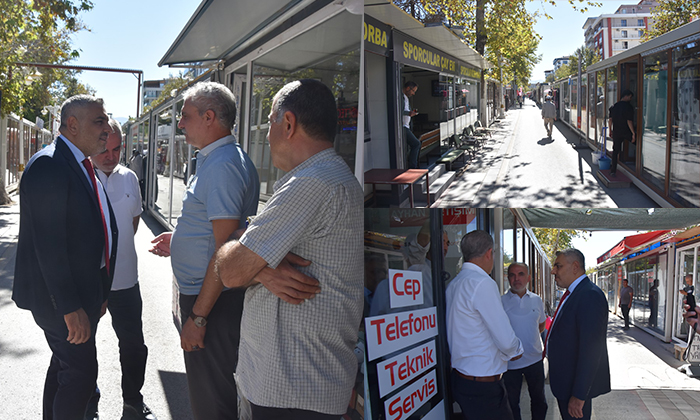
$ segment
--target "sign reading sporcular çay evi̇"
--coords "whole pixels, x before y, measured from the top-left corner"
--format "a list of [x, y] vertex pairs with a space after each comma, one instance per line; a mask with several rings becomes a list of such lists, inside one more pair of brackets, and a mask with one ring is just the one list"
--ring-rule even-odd
[[425, 43], [410, 37], [398, 31], [392, 31], [394, 54], [394, 60], [401, 63], [438, 72], [460, 77], [468, 77], [474, 79], [480, 79], [480, 70], [477, 69]]

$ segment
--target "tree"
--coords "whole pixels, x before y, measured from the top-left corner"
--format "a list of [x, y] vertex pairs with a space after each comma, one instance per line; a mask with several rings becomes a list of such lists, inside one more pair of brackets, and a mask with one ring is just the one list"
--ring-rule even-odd
[[[31, 98], [36, 98], [35, 103], [43, 103], [42, 107], [50, 102], [43, 102], [47, 97], [48, 87], [58, 80], [57, 73], [52, 70], [44, 71], [35, 83], [27, 86], [28, 75], [37, 76], [35, 69], [15, 65], [19, 62], [39, 62], [55, 64], [61, 64], [78, 57], [79, 53], [71, 47], [71, 35], [85, 28], [78, 17], [81, 12], [90, 10], [93, 6], [91, 0], [0, 0], [0, 76], [0, 90], [2, 101], [0, 105], [0, 116], [12, 112], [25, 116], [26, 105], [31, 103]], [[4, 181], [0, 178], [0, 204], [7, 204]], [[37, 105], [32, 105], [32, 113], [37, 113]]]
[[549, 260], [553, 263], [556, 258], [556, 252], [572, 247], [572, 239], [580, 237], [585, 239], [585, 233], [582, 231], [570, 229], [538, 228], [533, 228], [533, 232], [538, 241], [545, 252]]
[[176, 77], [170, 74], [163, 86], [163, 90], [159, 93], [158, 97], [142, 110], [144, 114], [152, 110], [170, 98], [174, 90], [178, 92], [189, 84], [192, 80], [192, 73], [191, 69], [186, 71], [180, 71]]
[[581, 45], [571, 56], [570, 54], [569, 64], [562, 65], [554, 74], [553, 81], [572, 76], [578, 76], [578, 60], [579, 53], [581, 53], [582, 59], [582, 74], [587, 68], [587, 67], [601, 60], [599, 52]]
[[653, 24], [649, 30], [645, 30], [643, 37], [643, 41], [647, 41], [664, 34], [688, 23], [694, 18], [700, 17], [700, 2], [697, 0], [660, 0], [658, 5], [651, 10]]

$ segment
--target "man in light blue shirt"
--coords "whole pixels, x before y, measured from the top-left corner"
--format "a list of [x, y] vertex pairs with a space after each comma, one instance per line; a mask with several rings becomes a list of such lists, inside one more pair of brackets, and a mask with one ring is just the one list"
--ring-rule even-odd
[[174, 314], [181, 319], [181, 346], [184, 351], [191, 405], [195, 420], [235, 419], [237, 411], [237, 392], [233, 375], [236, 369], [244, 291], [226, 289], [210, 275], [208, 268], [212, 255], [237, 229], [245, 227], [246, 219], [256, 213], [259, 197], [259, 181], [256, 168], [231, 134], [236, 115], [235, 96], [223, 85], [212, 82], [198, 83], [186, 92], [178, 126], [185, 132], [186, 141], [199, 149], [196, 174], [189, 181], [183, 201], [182, 215], [178, 219], [174, 232], [160, 235], [152, 242], [157, 243], [151, 251], [157, 255], [172, 256], [172, 266], [179, 293], [180, 314]]

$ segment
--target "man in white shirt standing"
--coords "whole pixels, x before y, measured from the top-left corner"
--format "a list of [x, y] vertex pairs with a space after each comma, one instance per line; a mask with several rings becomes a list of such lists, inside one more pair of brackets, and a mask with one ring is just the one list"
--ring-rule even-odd
[[[142, 210], [138, 177], [133, 171], [119, 164], [122, 145], [122, 132], [118, 121], [110, 118], [109, 123], [113, 131], [108, 137], [105, 151], [90, 158], [96, 168], [96, 173], [103, 185], [112, 204], [118, 228], [122, 235], [117, 248], [117, 261], [112, 285], [108, 301], [108, 307], [112, 320], [112, 325], [119, 341], [120, 357], [122, 373], [123, 419], [155, 420], [155, 417], [144, 403], [141, 391], [144, 381], [148, 350], [144, 342], [142, 323], [142, 301], [138, 279], [137, 256], [134, 241]], [[98, 391], [88, 407], [97, 410]]]
[[460, 246], [465, 262], [460, 272], [450, 284], [446, 292], [447, 310], [447, 332], [453, 370], [451, 375], [452, 391], [455, 399], [459, 404], [465, 419], [488, 420], [507, 420], [513, 418], [502, 376], [507, 369], [508, 360], [518, 360], [524, 352], [520, 341], [516, 336], [501, 303], [499, 288], [495, 282], [489, 275], [494, 265], [492, 237], [485, 231], [477, 230], [469, 233], [462, 238]]
[[510, 290], [501, 297], [503, 306], [517, 337], [521, 340], [524, 351], [523, 357], [518, 360], [508, 362], [508, 371], [503, 375], [514, 420], [521, 420], [519, 403], [523, 378], [527, 381], [531, 404], [531, 419], [536, 420], [544, 420], [548, 409], [544, 389], [545, 378], [542, 354], [543, 348], [541, 334], [544, 330], [546, 318], [542, 300], [538, 295], [529, 291], [527, 287], [531, 279], [528, 265], [524, 263], [512, 263], [508, 268], [508, 278], [510, 285]]

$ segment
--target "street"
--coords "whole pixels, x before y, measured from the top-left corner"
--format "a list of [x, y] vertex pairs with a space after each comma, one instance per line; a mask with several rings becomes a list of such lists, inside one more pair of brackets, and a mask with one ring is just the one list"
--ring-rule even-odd
[[[552, 138], [548, 138], [543, 122], [540, 109], [533, 101], [526, 99], [522, 108], [511, 108], [506, 114], [506, 118], [492, 125], [493, 133], [463, 174], [459, 176], [432, 207], [511, 207], [516, 208], [539, 207], [602, 207], [606, 208], [629, 207], [659, 207], [656, 203], [635, 186], [617, 189], [607, 188], [596, 178], [597, 166], [592, 164], [591, 151], [587, 146], [575, 149], [579, 142], [579, 137], [560, 121], [555, 122]], [[608, 150], [612, 147], [609, 141]]]
[[[613, 391], [594, 400], [593, 419], [641, 420], [646, 419], [700, 419], [700, 380], [690, 378], [677, 370], [684, 364], [673, 357], [673, 345], [661, 341], [638, 328], [623, 331], [621, 318], [610, 314], [608, 330], [608, 347]], [[143, 324], [149, 356], [143, 393], [145, 401], [160, 420], [187, 420], [192, 418], [189, 404], [182, 352], [179, 347], [179, 338], [171, 317], [172, 275], [169, 259], [156, 257], [148, 252], [152, 238], [162, 232], [162, 227], [151, 217], [144, 213], [136, 238], [140, 282], [144, 303]], [[44, 337], [28, 311], [18, 309], [11, 299], [11, 292], [19, 217], [19, 204], [0, 207], [0, 332], [0, 400], [5, 402], [2, 418], [33, 419], [41, 418], [41, 404], [44, 376], [49, 363], [50, 353]], [[122, 408], [118, 346], [108, 313], [101, 321], [97, 333], [97, 344], [100, 369], [98, 383], [102, 392], [100, 412], [102, 419], [120, 419]], [[548, 384], [546, 390], [549, 406], [548, 419], [560, 418]], [[527, 392], [523, 390], [521, 405], [524, 419], [530, 419]]]

